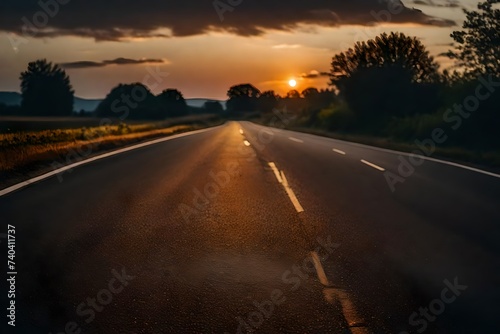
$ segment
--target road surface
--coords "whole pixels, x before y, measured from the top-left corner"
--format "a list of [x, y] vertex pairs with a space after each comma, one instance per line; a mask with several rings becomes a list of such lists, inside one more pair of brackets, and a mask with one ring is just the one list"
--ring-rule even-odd
[[[0, 197], [1, 233], [7, 233], [7, 223], [16, 227], [16, 328], [6, 327], [11, 333], [462, 333], [499, 333], [500, 291], [500, 178], [434, 161], [425, 161], [391, 188], [386, 176], [401, 177], [400, 154], [317, 136], [260, 126], [249, 122], [229, 122], [224, 125], [98, 160]], [[1, 285], [5, 311], [7, 285]], [[5, 237], [0, 247], [8, 260]]]

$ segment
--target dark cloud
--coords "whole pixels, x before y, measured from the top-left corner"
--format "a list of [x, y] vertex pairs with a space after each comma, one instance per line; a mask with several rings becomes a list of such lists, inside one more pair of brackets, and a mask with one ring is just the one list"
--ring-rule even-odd
[[101, 62], [87, 61], [80, 61], [65, 63], [60, 64], [61, 67], [68, 69], [77, 69], [98, 67], [102, 67], [110, 65], [132, 65], [137, 64], [160, 63], [164, 63], [165, 61], [161, 59], [139, 59], [139, 60], [124, 58], [119, 58], [112, 60], [105, 60]]
[[[38, 37], [52, 37], [66, 35], [89, 37], [99, 40], [119, 40], [127, 38], [142, 37], [188, 36], [206, 33], [208, 31], [225, 31], [244, 36], [260, 35], [270, 29], [285, 30], [292, 30], [301, 24], [310, 24], [324, 26], [336, 26], [353, 24], [368, 25], [385, 22], [402, 23], [413, 23], [437, 26], [452, 26], [455, 22], [430, 16], [418, 10], [405, 7], [400, 0], [317, 0], [301, 1], [293, 0], [284, 2], [280, 0], [245, 0], [235, 7], [228, 7], [227, 0], [201, 0], [179, 1], [157, 0], [70, 0], [45, 0], [40, 3], [53, 4], [43, 9], [38, 0], [1, 0], [0, 5], [0, 30]], [[160, 28], [169, 28], [172, 34], [157, 33]], [[218, 13], [213, 3], [223, 4]], [[60, 6], [57, 1], [68, 3]], [[227, 10], [222, 13], [223, 5]]]
[[454, 43], [440, 43], [438, 44], [433, 44], [433, 46], [442, 46], [453, 47], [454, 45]]
[[321, 72], [314, 70], [307, 73], [305, 73], [301, 75], [302, 78], [309, 79], [313, 79], [321, 77], [329, 77], [330, 75], [330, 73], [328, 72]]
[[103, 63], [109, 65], [115, 64], [118, 65], [140, 64], [149, 63], [164, 63], [164, 59], [139, 59], [139, 60], [124, 58], [117, 58], [113, 60], [104, 60]]
[[73, 62], [60, 64], [61, 67], [69, 69], [92, 68], [93, 67], [101, 67], [106, 66], [106, 64], [98, 62], [88, 61], [75, 61], [77, 62]]
[[413, 3], [417, 5], [422, 5], [436, 7], [456, 8], [460, 8], [462, 7], [458, 2], [458, 1], [451, 0], [447, 0], [442, 2], [438, 2], [434, 0], [415, 0]]

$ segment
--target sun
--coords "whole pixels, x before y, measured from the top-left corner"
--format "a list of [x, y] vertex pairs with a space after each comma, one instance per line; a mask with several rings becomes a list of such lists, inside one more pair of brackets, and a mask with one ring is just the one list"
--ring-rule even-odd
[[290, 79], [288, 83], [291, 88], [292, 86], [292, 88], [297, 86], [297, 81], [293, 79]]

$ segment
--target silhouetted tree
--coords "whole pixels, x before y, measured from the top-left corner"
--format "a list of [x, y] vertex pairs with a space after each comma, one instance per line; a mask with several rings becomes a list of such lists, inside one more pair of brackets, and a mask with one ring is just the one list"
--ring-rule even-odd
[[306, 101], [306, 111], [316, 113], [320, 111], [320, 110], [329, 106], [334, 102], [336, 97], [334, 92], [330, 90], [321, 90], [321, 91], [313, 87], [304, 89], [301, 94]]
[[161, 109], [165, 111], [164, 113], [164, 117], [169, 117], [182, 116], [187, 114], [188, 110], [186, 102], [181, 92], [176, 89], [165, 89], [159, 96], [158, 94], [158, 98], [160, 105]]
[[[446, 77], [448, 85], [445, 97], [451, 105], [468, 97], [477, 95], [477, 76], [492, 75], [497, 81], [500, 77], [500, 9], [495, 5], [500, 4], [500, 0], [488, 0], [478, 4], [476, 11], [464, 10], [466, 17], [461, 31], [454, 31], [451, 36], [455, 40], [454, 49], [445, 54], [455, 61], [455, 67], [459, 69]], [[500, 102], [500, 91], [496, 90], [490, 93], [488, 98], [480, 103], [471, 117], [458, 128], [454, 136], [450, 138], [450, 142], [458, 146], [474, 148], [498, 150], [500, 141], [500, 120], [498, 109]]]
[[357, 42], [354, 47], [333, 57], [331, 75], [333, 85], [334, 84], [346, 77], [350, 77], [363, 69], [378, 68], [398, 68], [407, 70], [411, 76], [412, 81], [417, 83], [428, 82], [434, 82], [440, 79], [438, 71], [439, 66], [431, 56], [419, 39], [415, 37], [409, 37], [401, 33], [396, 33], [392, 32], [390, 35], [384, 33], [374, 39], [363, 42]]
[[[324, 109], [330, 107], [333, 102], [335, 102], [335, 92], [328, 90], [319, 90], [313, 87], [310, 87], [303, 90], [300, 94], [303, 98], [301, 99], [296, 99], [292, 101], [292, 109], [297, 109], [299, 106], [299, 116], [302, 123], [306, 125], [312, 126], [317, 123], [321, 123], [318, 120], [318, 114]], [[296, 93], [293, 92], [288, 94], [296, 97]]]
[[451, 35], [455, 42], [455, 50], [450, 51], [446, 54], [451, 58], [456, 60], [456, 65], [464, 70], [464, 77], [473, 78], [482, 74], [491, 74], [496, 77], [500, 77], [500, 9], [492, 7], [495, 4], [500, 3], [500, 0], [489, 0], [478, 4], [478, 11], [471, 11], [464, 9], [467, 18], [463, 24], [463, 31], [454, 31]]
[[281, 108], [286, 107], [288, 111], [289, 112], [293, 114], [296, 115], [302, 112], [306, 112], [307, 107], [307, 103], [305, 99], [303, 99], [299, 91], [298, 91], [294, 89], [287, 92], [284, 97], [281, 101], [280, 106], [283, 107]]
[[436, 85], [439, 81], [438, 65], [430, 55], [423, 44], [416, 37], [408, 37], [401, 33], [393, 33], [389, 34], [385, 33], [372, 40], [356, 43], [354, 48], [334, 56], [332, 63], [331, 78], [331, 84], [337, 87], [348, 104], [358, 117], [358, 120], [373, 129], [381, 129], [388, 117], [409, 115], [419, 112], [434, 112], [438, 105], [438, 86]]
[[313, 87], [309, 87], [302, 91], [301, 95], [305, 98], [307, 99], [316, 98], [319, 94], [319, 93], [318, 89]]
[[265, 91], [261, 93], [258, 99], [258, 107], [261, 112], [270, 112], [278, 106], [279, 101], [280, 97], [272, 90], [268, 90], [270, 91]]
[[291, 91], [287, 92], [286, 97], [288, 99], [300, 99], [301, 97], [301, 93], [296, 90], [289, 90]]
[[21, 73], [20, 77], [21, 83], [22, 101], [21, 105], [25, 114], [41, 116], [60, 116], [71, 115], [73, 111], [74, 92], [70, 83], [70, 80], [65, 71], [58, 66], [44, 59], [29, 63], [26, 71]]
[[233, 113], [236, 112], [255, 111], [257, 107], [257, 102], [260, 92], [257, 88], [250, 84], [241, 84], [233, 86], [228, 90], [227, 94], [229, 98], [227, 103], [227, 107], [228, 111]]
[[[95, 112], [97, 116], [101, 117], [120, 118], [120, 120], [131, 119], [156, 119], [161, 118], [162, 113], [155, 102], [154, 96], [147, 87], [140, 83], [135, 83], [131, 84], [121, 84], [112, 89], [106, 97], [98, 106]], [[163, 118], [166, 116], [163, 112]]]
[[203, 106], [204, 112], [212, 114], [222, 114], [224, 111], [223, 107], [221, 103], [217, 101], [206, 101]]

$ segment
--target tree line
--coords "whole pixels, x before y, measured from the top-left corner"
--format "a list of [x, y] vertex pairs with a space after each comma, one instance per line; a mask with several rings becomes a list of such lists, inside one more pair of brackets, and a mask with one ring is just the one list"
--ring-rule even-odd
[[[32, 116], [69, 116], [74, 115], [74, 91], [69, 77], [63, 69], [57, 65], [44, 59], [40, 59], [29, 63], [27, 69], [20, 74], [22, 99], [20, 107], [0, 105], [0, 114]], [[110, 117], [123, 119], [163, 119], [170, 117], [182, 116], [188, 113], [189, 109], [181, 92], [176, 89], [166, 89], [156, 96], [144, 85], [140, 83], [120, 84], [111, 90], [106, 97], [92, 114], [98, 117]]]
[[[247, 113], [268, 113], [277, 108], [285, 108], [296, 115], [297, 123], [302, 126], [318, 127], [336, 132], [354, 132], [406, 140], [425, 135], [434, 128], [441, 127], [446, 119], [455, 117], [454, 112], [464, 115], [459, 131], [448, 143], [469, 146], [491, 147], [499, 144], [500, 117], [498, 113], [500, 76], [500, 10], [495, 6], [500, 0], [488, 0], [478, 4], [476, 11], [465, 10], [466, 18], [462, 30], [453, 32], [454, 48], [441, 56], [446, 56], [455, 61], [454, 67], [441, 72], [438, 64], [418, 38], [395, 32], [382, 34], [373, 39], [356, 43], [349, 49], [332, 56], [330, 76], [330, 88], [321, 90], [311, 87], [299, 92], [294, 89], [282, 97], [272, 91], [261, 91], [250, 83], [236, 85], [229, 88], [226, 110], [217, 102], [206, 102], [203, 111], [234, 117]], [[175, 89], [168, 89], [156, 96], [145, 86], [139, 83], [121, 84], [112, 89], [95, 111], [95, 115], [100, 116], [136, 119], [163, 119], [167, 117], [181, 116], [191, 112], [181, 92]], [[45, 60], [39, 60], [29, 64], [27, 70], [21, 74], [22, 109], [26, 114], [39, 115], [70, 115], [73, 110], [73, 91], [69, 78], [63, 69]], [[456, 110], [456, 106], [477, 94], [479, 80], [490, 82], [488, 98], [472, 108], [474, 112]]]
[[188, 112], [188, 107], [182, 93], [176, 89], [166, 89], [156, 96], [144, 85], [140, 83], [134, 83], [132, 84], [121, 84], [111, 90], [111, 91], [99, 105], [95, 111], [95, 115], [99, 117], [118, 117], [122, 120], [129, 119], [155, 119], [160, 120], [169, 117], [185, 116]]
[[388, 138], [400, 141], [410, 141], [429, 137], [435, 129], [446, 129], [448, 134], [445, 146], [456, 146], [489, 152], [499, 149], [500, 140], [500, 61], [500, 10], [496, 6], [500, 0], [488, 0], [478, 4], [476, 11], [465, 10], [466, 19], [461, 30], [453, 32], [454, 48], [439, 56], [446, 56], [455, 61], [454, 66], [441, 72], [437, 61], [430, 55], [425, 46], [418, 38], [395, 32], [382, 34], [372, 39], [356, 43], [350, 48], [333, 56], [330, 73], [330, 84], [335, 94], [325, 94], [325, 99], [310, 98], [319, 95], [299, 94], [295, 91], [289, 92], [283, 101], [289, 112], [295, 113], [295, 125], [317, 128], [342, 133], [351, 133]]
[[500, 116], [498, 107], [500, 102], [500, 10], [495, 6], [500, 0], [488, 0], [477, 5], [477, 10], [465, 10], [466, 19], [461, 30], [453, 32], [454, 49], [440, 55], [450, 57], [455, 63], [452, 68], [440, 72], [438, 64], [419, 39], [399, 33], [382, 34], [374, 39], [357, 43], [351, 48], [334, 56], [331, 65], [331, 84], [339, 90], [339, 101], [307, 119], [309, 125], [322, 127], [332, 131], [353, 132], [409, 140], [428, 136], [433, 129], [450, 128], [450, 135], [446, 145], [486, 149], [496, 149], [500, 142]]

